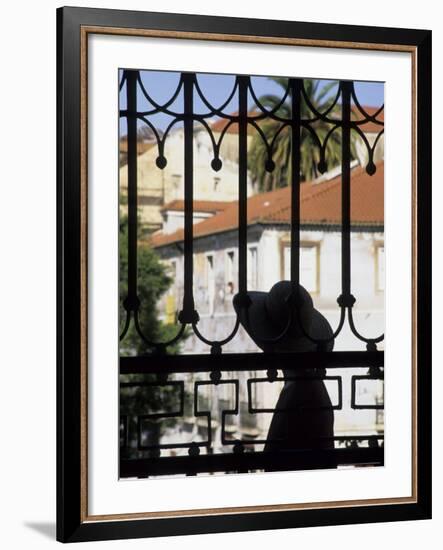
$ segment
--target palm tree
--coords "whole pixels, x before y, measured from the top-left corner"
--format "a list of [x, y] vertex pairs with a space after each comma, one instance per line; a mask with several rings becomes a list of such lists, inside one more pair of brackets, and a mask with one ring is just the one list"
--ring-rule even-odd
[[[254, 133], [249, 154], [249, 170], [253, 181], [257, 184], [260, 191], [267, 191], [288, 185], [290, 181], [291, 130], [289, 126], [284, 127], [278, 134], [283, 122], [271, 119], [266, 119], [259, 124], [269, 146], [277, 133], [272, 150], [272, 161], [270, 161], [267, 147], [258, 132]], [[313, 136], [306, 128], [302, 127], [300, 139], [301, 154], [300, 165], [301, 182], [314, 179], [327, 169], [337, 166], [341, 160], [341, 134], [339, 129], [333, 132], [328, 140], [325, 157], [327, 166], [322, 166], [320, 152]], [[332, 104], [335, 98], [335, 94], [330, 94], [331, 90], [337, 83], [332, 82], [322, 86], [319, 80], [305, 79], [304, 86], [307, 97], [317, 111], [324, 113]], [[319, 120], [311, 125], [322, 143], [333, 126], [329, 123]], [[281, 97], [271, 94], [267, 94], [259, 98], [260, 103], [268, 110], [274, 109], [281, 101]], [[290, 95], [275, 113], [280, 117], [288, 119], [291, 115]], [[301, 119], [313, 119], [314, 115], [302, 97], [301, 104]], [[270, 78], [284, 89], [288, 87], [288, 79], [280, 77]], [[327, 115], [331, 118], [335, 118], [340, 115], [340, 105], [333, 108]]]

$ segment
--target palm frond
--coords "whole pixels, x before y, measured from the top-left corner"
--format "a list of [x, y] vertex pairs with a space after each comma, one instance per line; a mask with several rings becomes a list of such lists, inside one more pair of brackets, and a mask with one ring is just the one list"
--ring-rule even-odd
[[[269, 159], [268, 149], [261, 136], [257, 133], [253, 135], [249, 157], [249, 168], [252, 179], [261, 191], [269, 190], [288, 185], [290, 181], [291, 134], [287, 126], [276, 136], [271, 156], [275, 166], [271, 172], [265, 170]], [[310, 133], [302, 127], [300, 144], [301, 148], [301, 177], [302, 181], [314, 179], [320, 175], [318, 165], [322, 159], [318, 145]], [[304, 89], [306, 94], [313, 106], [318, 112], [323, 113], [329, 109], [335, 99], [335, 94], [331, 93], [337, 82], [331, 82], [321, 85], [321, 80], [304, 79]], [[330, 135], [325, 148], [325, 158], [328, 170], [336, 166], [341, 162], [341, 132], [337, 130]], [[260, 126], [269, 146], [281, 128], [282, 122], [270, 119], [260, 122]], [[271, 110], [281, 103], [282, 98], [275, 94], [264, 94], [259, 100], [267, 110]], [[315, 131], [322, 144], [331, 129], [331, 125], [319, 119], [314, 125]], [[289, 96], [279, 108], [277, 114], [282, 117], [289, 118], [291, 113], [290, 98]], [[313, 114], [305, 101], [301, 101], [302, 118], [312, 118]], [[273, 81], [286, 90], [288, 79], [280, 77], [271, 77]], [[351, 140], [351, 155], [355, 158], [355, 146]], [[331, 114], [337, 113], [340, 109], [340, 105], [336, 105]]]

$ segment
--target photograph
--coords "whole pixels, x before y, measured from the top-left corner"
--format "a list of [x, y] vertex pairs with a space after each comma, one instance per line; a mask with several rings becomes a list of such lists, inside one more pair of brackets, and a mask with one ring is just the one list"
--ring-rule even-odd
[[384, 462], [384, 294], [385, 286], [384, 205], [384, 82], [326, 80], [288, 76], [238, 75], [123, 69], [119, 70], [119, 300], [120, 322], [120, 477], [254, 473], [267, 471], [382, 466]]

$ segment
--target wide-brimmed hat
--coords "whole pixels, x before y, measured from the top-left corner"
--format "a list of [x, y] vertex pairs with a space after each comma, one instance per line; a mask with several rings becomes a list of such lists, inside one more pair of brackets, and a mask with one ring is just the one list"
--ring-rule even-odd
[[242, 296], [238, 294], [234, 297], [233, 304], [242, 325], [257, 346], [264, 350], [272, 349], [281, 352], [299, 352], [314, 351], [318, 348], [316, 343], [306, 336], [307, 333], [313, 340], [329, 340], [322, 348], [329, 351], [333, 349], [332, 331], [331, 326], [325, 317], [314, 307], [312, 298], [305, 288], [300, 285], [295, 297], [292, 291], [292, 285], [290, 281], [280, 281], [273, 286], [269, 292], [251, 291], [247, 293], [248, 305], [242, 300]]

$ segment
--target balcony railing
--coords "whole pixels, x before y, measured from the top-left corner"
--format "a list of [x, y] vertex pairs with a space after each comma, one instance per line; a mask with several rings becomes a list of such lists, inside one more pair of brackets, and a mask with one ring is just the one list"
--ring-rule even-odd
[[[264, 413], [290, 414], [297, 411], [270, 409], [254, 406], [252, 400], [252, 385], [257, 384], [270, 384], [307, 379], [306, 368], [311, 380], [332, 381], [336, 384], [336, 400], [331, 404], [334, 411], [344, 410], [342, 375], [334, 372], [352, 371], [350, 383], [353, 389], [350, 410], [383, 410], [384, 403], [360, 403], [355, 394], [356, 384], [362, 380], [383, 380], [383, 367], [384, 353], [380, 351], [366, 352], [321, 352], [277, 355], [264, 353], [217, 355], [130, 357], [120, 358], [120, 376], [136, 375], [145, 377], [141, 382], [121, 382], [121, 388], [151, 386], [161, 395], [165, 388], [178, 388], [174, 411], [134, 415], [121, 415], [121, 451], [120, 476], [125, 477], [187, 473], [270, 470], [313, 469], [352, 465], [383, 465], [383, 435], [379, 433], [333, 436], [334, 444], [327, 449], [285, 449], [285, 441], [273, 441], [276, 450], [269, 452], [260, 451], [246, 452], [250, 447], [270, 443], [268, 439], [246, 438], [233, 438], [227, 431], [227, 426], [239, 413], [239, 393], [242, 382], [248, 405], [248, 414], [255, 418]], [[186, 415], [186, 421], [192, 426], [200, 420], [206, 436], [184, 442], [176, 429], [177, 442], [163, 443], [159, 440], [143, 440], [145, 434], [159, 421], [172, 418], [182, 428], [185, 421], [185, 394], [192, 399], [192, 415]], [[211, 403], [199, 400], [199, 391], [204, 385], [216, 388], [224, 384], [233, 385], [235, 398], [228, 408], [221, 410], [219, 440], [214, 439], [215, 428]], [[291, 368], [296, 376], [289, 378], [280, 376], [275, 368], [276, 360], [279, 368]], [[241, 378], [238, 373], [248, 373], [254, 369], [260, 376]], [[227, 453], [213, 453], [216, 446], [225, 448]], [[174, 457], [175, 452], [184, 450], [186, 454]], [[126, 458], [130, 450], [132, 457]]]

